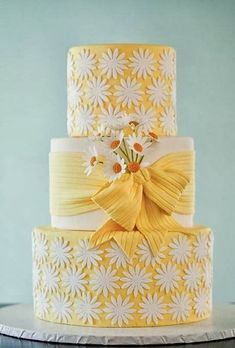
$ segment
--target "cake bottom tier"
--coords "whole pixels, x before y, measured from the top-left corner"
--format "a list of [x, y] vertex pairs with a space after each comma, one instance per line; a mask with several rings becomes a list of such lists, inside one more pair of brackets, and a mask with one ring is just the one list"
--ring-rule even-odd
[[198, 233], [189, 235], [177, 232], [168, 233], [165, 244], [160, 249], [158, 255], [153, 256], [144, 238], [138, 246], [133, 258], [129, 259], [118, 245], [112, 239], [95, 248], [89, 247], [89, 238], [93, 232], [83, 231], [59, 230], [49, 226], [34, 228], [33, 235], [33, 285], [35, 314], [38, 318], [57, 323], [64, 323], [72, 325], [103, 327], [144, 327], [168, 325], [195, 322], [210, 317], [212, 302], [212, 275], [213, 233], [209, 228], [198, 227]]

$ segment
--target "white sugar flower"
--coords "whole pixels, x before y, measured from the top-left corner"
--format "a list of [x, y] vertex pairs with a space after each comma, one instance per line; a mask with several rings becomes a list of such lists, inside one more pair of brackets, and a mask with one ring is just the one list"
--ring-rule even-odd
[[120, 178], [126, 171], [126, 166], [125, 161], [118, 153], [117, 155], [113, 154], [112, 156], [107, 157], [107, 159], [105, 165], [105, 175], [108, 179], [109, 181], [113, 181]]
[[157, 281], [156, 284], [160, 286], [160, 290], [163, 291], [163, 289], [166, 293], [170, 293], [168, 292], [172, 291], [179, 286], [178, 282], [180, 279], [179, 272], [176, 267], [176, 265], [172, 265], [171, 263], [166, 264], [168, 265], [163, 264], [162, 263], [161, 268], [157, 269], [157, 273], [159, 273], [154, 277]]
[[199, 233], [196, 237], [196, 241], [192, 244], [194, 244], [194, 251], [196, 256], [198, 260], [199, 261], [203, 261], [207, 255], [208, 251], [207, 242], [207, 238], [202, 234], [204, 233]]
[[173, 52], [169, 50], [164, 50], [164, 51], [161, 55], [159, 62], [161, 71], [166, 78], [172, 78], [174, 75], [175, 77], [175, 56]]
[[137, 264], [135, 268], [131, 266], [129, 268], [129, 272], [124, 271], [123, 273], [125, 277], [120, 278], [124, 284], [121, 287], [125, 289], [128, 288], [127, 293], [129, 296], [132, 292], [136, 298], [138, 294], [139, 293], [144, 294], [144, 290], [148, 290], [149, 289], [149, 285], [148, 285], [151, 281], [150, 279], [151, 273], [146, 273], [146, 272], [145, 268], [141, 269], [139, 265]]
[[174, 81], [172, 85], [171, 91], [170, 94], [172, 102], [173, 107], [176, 108], [176, 82]]
[[166, 85], [164, 81], [160, 79], [157, 79], [153, 78], [152, 81], [152, 85], [149, 85], [148, 87], [147, 94], [149, 94], [149, 100], [154, 104], [152, 105], [158, 106], [163, 105], [166, 100], [168, 95], [167, 93], [167, 89]]
[[152, 131], [156, 122], [156, 116], [154, 110], [151, 108], [150, 108], [146, 110], [143, 104], [139, 107], [135, 107], [135, 113], [134, 113], [129, 117], [130, 119], [129, 123], [133, 124], [133, 120], [136, 125], [138, 132], [142, 132], [145, 134], [150, 134], [148, 133]]
[[138, 247], [137, 254], [140, 255], [139, 260], [145, 263], [145, 266], [152, 265], [153, 268], [156, 263], [156, 260], [153, 255], [146, 240], [144, 238], [142, 242]]
[[44, 234], [37, 233], [35, 239], [35, 255], [36, 259], [40, 262], [44, 262], [46, 258], [48, 255], [48, 242]]
[[87, 78], [91, 77], [93, 69], [95, 68], [96, 61], [94, 53], [91, 53], [89, 49], [85, 49], [80, 52], [79, 52], [77, 60], [77, 73], [79, 77], [83, 78]]
[[117, 298], [111, 297], [111, 303], [106, 303], [106, 307], [104, 310], [104, 312], [108, 313], [106, 317], [106, 319], [110, 319], [111, 320], [111, 324], [114, 325], [117, 323], [119, 327], [123, 326], [123, 323], [128, 324], [129, 320], [130, 320], [134, 319], [133, 318], [132, 314], [136, 311], [132, 308], [134, 304], [129, 302], [129, 297], [127, 297], [123, 300], [121, 296], [119, 294]]
[[173, 302], [168, 305], [170, 308], [168, 312], [172, 314], [172, 318], [173, 320], [182, 321], [186, 321], [190, 313], [191, 308], [192, 310], [191, 301], [187, 294], [182, 293], [182, 294], [177, 293], [176, 295], [172, 295], [171, 297], [172, 301]]
[[40, 280], [40, 276], [41, 272], [40, 269], [35, 261], [33, 263], [33, 274], [32, 272], [33, 278], [33, 287], [35, 290], [38, 285]]
[[74, 57], [71, 53], [72, 52], [69, 52], [67, 60], [67, 79], [69, 79], [73, 77], [74, 73], [75, 64]]
[[93, 131], [93, 129], [95, 121], [95, 115], [94, 115], [91, 107], [89, 107], [86, 105], [87, 106], [82, 106], [80, 107], [78, 112], [76, 115], [76, 127], [79, 133], [80, 134], [84, 136], [88, 135], [89, 132]]
[[101, 309], [99, 309], [101, 302], [97, 302], [97, 297], [91, 297], [90, 293], [86, 293], [88, 294], [83, 294], [82, 298], [77, 300], [76, 303], [76, 313], [79, 319], [86, 323], [88, 322], [88, 324], [92, 325], [94, 319], [96, 320], [100, 320], [99, 315], [101, 313]]
[[175, 112], [173, 108], [172, 107], [168, 107], [161, 113], [160, 122], [160, 126], [163, 130], [166, 135], [168, 135], [168, 136], [173, 134], [176, 128], [175, 123]]
[[82, 273], [82, 270], [78, 270], [75, 265], [72, 265], [70, 268], [66, 269], [66, 270], [63, 276], [63, 285], [65, 286], [69, 293], [74, 294], [80, 294], [80, 292], [85, 291], [85, 286], [84, 286], [87, 282], [88, 281], [84, 279], [86, 275], [85, 273]]
[[172, 242], [168, 245], [171, 249], [169, 253], [169, 254], [173, 256], [172, 259], [178, 264], [187, 262], [187, 261], [191, 254], [191, 246], [187, 237], [181, 234], [181, 235], [178, 236], [178, 238], [174, 238]]
[[141, 308], [139, 311], [140, 314], [142, 314], [141, 319], [146, 319], [147, 325], [150, 325], [152, 321], [157, 325], [159, 320], [161, 320], [164, 318], [164, 314], [167, 313], [165, 306], [166, 308], [166, 306], [163, 302], [164, 298], [163, 296], [159, 297], [156, 293], [153, 295], [149, 294], [148, 293], [146, 297], [142, 297], [143, 302], [139, 304]]
[[107, 109], [101, 108], [101, 111], [99, 120], [99, 124], [102, 125], [107, 134], [109, 134], [112, 129], [116, 130], [124, 128], [125, 124], [124, 123], [125, 118], [123, 116], [123, 112], [120, 111], [120, 105], [117, 105], [114, 109], [113, 106], [110, 104], [109, 104]]
[[208, 310], [209, 308], [209, 299], [207, 291], [204, 289], [199, 289], [194, 299], [195, 305], [194, 303], [194, 308], [197, 316], [200, 317], [204, 316]]
[[72, 310], [71, 309], [72, 304], [69, 300], [69, 298], [67, 295], [61, 294], [56, 294], [54, 298], [52, 300], [52, 309], [54, 313], [55, 317], [55, 319], [59, 321], [59, 322], [63, 322], [67, 323], [71, 317]]
[[125, 59], [125, 53], [120, 53], [119, 55], [119, 51], [117, 47], [112, 51], [109, 47], [107, 51], [103, 53], [102, 57], [100, 60], [100, 66], [101, 72], [102, 74], [106, 74], [108, 78], [112, 77], [116, 79], [118, 74], [123, 75], [124, 71], [127, 67], [124, 65], [129, 62]]
[[49, 311], [49, 300], [45, 292], [43, 290], [38, 292], [37, 291], [35, 298], [35, 306], [38, 314], [40, 318], [45, 318]]
[[81, 97], [83, 96], [83, 93], [81, 87], [81, 83], [77, 83], [74, 81], [70, 81], [69, 85], [68, 86], [68, 104], [69, 106], [72, 110], [76, 109], [77, 105], [78, 107], [81, 101]]
[[131, 151], [132, 149], [134, 152], [135, 153], [139, 155], [144, 155], [147, 149], [151, 144], [147, 137], [143, 137], [140, 135], [132, 134], [134, 135], [129, 135], [128, 140], [127, 138], [127, 143]]
[[117, 150], [120, 146], [122, 142], [124, 135], [123, 131], [115, 131], [117, 132], [113, 132], [111, 136], [105, 138], [103, 142], [103, 144], [105, 151], [109, 154]]
[[89, 239], [79, 240], [79, 244], [76, 249], [76, 254], [75, 254], [78, 263], [81, 263], [81, 267], [87, 267], [90, 269], [92, 265], [94, 266], [98, 266], [98, 262], [96, 261], [101, 261], [102, 259], [100, 255], [101, 253], [102, 255], [103, 251], [98, 249], [98, 247], [91, 248], [89, 245]]
[[109, 262], [111, 265], [115, 263], [118, 268], [122, 266], [122, 267], [126, 267], [127, 263], [129, 262], [128, 258], [124, 252], [115, 242], [111, 241], [111, 248], [108, 248], [107, 250], [107, 254], [106, 256], [110, 258], [110, 260]]
[[205, 262], [205, 264], [203, 264], [203, 280], [205, 284], [206, 287], [211, 287], [212, 281], [212, 268], [210, 263], [209, 262]]
[[52, 242], [51, 251], [51, 256], [52, 258], [54, 263], [58, 266], [64, 266], [68, 263], [70, 258], [72, 257], [71, 253], [72, 249], [69, 244], [69, 242], [64, 240], [64, 238], [60, 237], [53, 240], [55, 241]]
[[127, 105], [129, 109], [132, 105], [132, 104], [137, 105], [140, 100], [142, 99], [143, 91], [141, 91], [141, 84], [137, 82], [135, 78], [131, 80], [132, 79], [128, 76], [126, 80], [122, 79], [121, 78], [120, 85], [114, 87], [118, 90], [113, 94], [118, 97], [117, 98], [117, 103], [122, 103], [122, 106], [124, 107]]
[[75, 122], [75, 118], [70, 109], [71, 108], [68, 108], [67, 115], [67, 131], [69, 136], [71, 136], [73, 133], [76, 127]]
[[46, 265], [43, 274], [43, 279], [44, 287], [46, 291], [53, 292], [57, 290], [58, 289], [59, 275], [58, 271], [54, 265]]
[[96, 147], [93, 145], [88, 148], [88, 152], [85, 155], [85, 161], [83, 165], [84, 165], [85, 169], [85, 173], [89, 176], [97, 165], [99, 161], [98, 160], [98, 153]]
[[99, 269], [95, 269], [90, 282], [92, 288], [96, 293], [98, 296], [101, 292], [106, 298], [108, 295], [110, 291], [113, 295], [115, 293], [115, 289], [120, 287], [117, 283], [120, 277], [116, 276], [117, 270], [112, 270], [110, 265], [106, 270], [102, 264]]
[[185, 274], [183, 277], [183, 278], [185, 281], [185, 283], [187, 290], [195, 290], [197, 287], [199, 283], [201, 274], [200, 270], [197, 264], [195, 263], [191, 263], [185, 270]]
[[145, 50], [142, 48], [137, 49], [139, 50], [133, 51], [133, 57], [130, 58], [131, 62], [132, 62], [129, 66], [133, 68], [133, 74], [137, 74], [138, 78], [143, 76], [146, 80], [147, 75], [152, 75], [152, 74], [155, 69], [154, 65], [156, 62], [154, 58], [154, 54], [148, 49]]
[[97, 105], [102, 106], [103, 104], [103, 102], [108, 102], [108, 96], [112, 95], [111, 94], [108, 90], [110, 86], [106, 84], [106, 79], [102, 80], [101, 77], [93, 77], [93, 79], [88, 81], [88, 97], [91, 103], [96, 107]]
[[159, 250], [155, 258], [157, 264], [158, 263], [160, 265], [161, 265], [163, 260], [166, 258], [166, 254], [165, 252], [167, 249], [167, 247], [163, 245], [162, 245]]

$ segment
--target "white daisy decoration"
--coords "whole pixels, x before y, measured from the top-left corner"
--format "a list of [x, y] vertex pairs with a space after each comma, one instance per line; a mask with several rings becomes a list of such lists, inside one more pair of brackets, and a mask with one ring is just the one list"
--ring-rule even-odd
[[76, 249], [75, 255], [78, 263], [80, 263], [82, 268], [87, 267], [90, 269], [93, 266], [98, 266], [98, 261], [102, 261], [102, 257], [100, 256], [103, 252], [103, 251], [98, 249], [98, 247], [91, 248], [89, 245], [89, 240], [87, 239], [83, 239], [85, 240], [80, 240], [78, 245]]
[[98, 154], [96, 146], [93, 145], [88, 148], [88, 152], [86, 153], [85, 154], [85, 160], [84, 164], [85, 170], [86, 175], [90, 176], [97, 165], [99, 161], [98, 158]]
[[131, 62], [132, 62], [129, 66], [134, 69], [133, 70], [132, 74], [137, 74], [138, 78], [142, 77], [146, 80], [147, 75], [152, 75], [152, 74], [155, 69], [154, 65], [156, 62], [154, 58], [154, 54], [148, 49], [144, 50], [143, 48], [139, 48], [138, 50], [133, 51], [133, 57], [130, 58]]
[[46, 258], [48, 255], [48, 242], [44, 234], [41, 234], [39, 233], [35, 235], [35, 257], [38, 261], [39, 262], [44, 262]]
[[117, 150], [120, 146], [122, 142], [124, 135], [123, 131], [115, 131], [117, 132], [112, 132], [112, 135], [104, 139], [103, 144], [105, 152], [109, 152], [107, 153], [109, 154]]
[[76, 303], [76, 311], [77, 317], [85, 323], [92, 325], [94, 320], [100, 320], [99, 314], [101, 313], [101, 309], [99, 308], [101, 304], [101, 302], [97, 302], [97, 297], [92, 297], [89, 292], [85, 294], [83, 294], [82, 298], [77, 300]]
[[176, 108], [176, 82], [174, 81], [172, 85], [172, 88], [170, 94], [173, 107]]
[[133, 293], [136, 298], [138, 294], [139, 293], [143, 295], [145, 290], [146, 290], [150, 289], [149, 284], [151, 281], [150, 276], [151, 278], [151, 273], [146, 273], [146, 272], [145, 268], [140, 269], [140, 267], [137, 263], [136, 267], [129, 266], [129, 272], [125, 271], [123, 273], [125, 277], [122, 277], [121, 280], [123, 283], [122, 288], [126, 289], [127, 287], [127, 295], [129, 295]]
[[159, 250], [155, 258], [156, 264], [157, 262], [160, 266], [161, 265], [163, 260], [166, 258], [166, 254], [165, 252], [167, 249], [167, 247], [163, 245], [162, 245]]
[[191, 263], [185, 270], [185, 274], [183, 277], [183, 278], [185, 281], [185, 283], [187, 290], [194, 290], [198, 287], [201, 275], [200, 269], [196, 263]]
[[72, 110], [76, 109], [77, 105], [78, 107], [81, 101], [81, 96], [82, 98], [83, 94], [81, 87], [81, 83], [78, 83], [74, 81], [70, 81], [70, 82], [68, 86], [68, 104], [71, 109]]
[[67, 323], [71, 317], [72, 310], [71, 309], [72, 304], [70, 300], [69, 299], [68, 295], [62, 294], [56, 294], [52, 300], [52, 309], [54, 313], [55, 319], [59, 321], [59, 322], [63, 322]]
[[164, 52], [162, 53], [159, 61], [160, 69], [163, 74], [166, 78], [173, 78], [171, 77], [175, 76], [175, 56], [173, 52], [169, 50], [164, 50]]
[[39, 284], [41, 271], [36, 262], [33, 262], [33, 273], [32, 271], [33, 279], [33, 288], [36, 289]]
[[69, 135], [73, 134], [73, 130], [74, 131], [76, 127], [75, 122], [75, 118], [70, 109], [71, 108], [68, 108], [67, 115], [67, 129], [68, 135]]
[[46, 265], [43, 274], [43, 279], [44, 287], [46, 291], [53, 292], [57, 290], [58, 288], [59, 277], [59, 273], [55, 266], [48, 264], [50, 265]]
[[127, 297], [123, 300], [121, 296], [119, 294], [117, 298], [111, 297], [111, 303], [106, 303], [106, 307], [104, 310], [104, 312], [108, 313], [106, 317], [106, 319], [110, 319], [111, 320], [111, 324], [114, 325], [117, 323], [120, 328], [123, 324], [123, 323], [127, 325], [129, 321], [133, 319], [133, 318], [132, 314], [136, 311], [133, 309], [133, 303], [129, 303], [129, 297]]
[[206, 258], [208, 251], [207, 243], [207, 239], [204, 235], [203, 233], [199, 233], [196, 237], [196, 241], [192, 244], [194, 244], [194, 250], [196, 257], [198, 261], [202, 261]]
[[166, 85], [164, 81], [160, 79], [157, 79], [153, 78], [152, 81], [152, 85], [149, 85], [148, 87], [147, 94], [149, 95], [149, 99], [155, 106], [159, 106], [163, 105], [166, 100], [168, 96], [167, 89]]
[[168, 245], [171, 249], [169, 253], [172, 257], [173, 261], [174, 261], [178, 264], [182, 264], [188, 261], [189, 258], [191, 254], [191, 250], [192, 248], [189, 241], [187, 237], [181, 234], [181, 235], [178, 236], [178, 238], [173, 238], [172, 242]]
[[45, 318], [49, 311], [49, 301], [47, 296], [45, 292], [42, 290], [37, 292], [35, 298], [35, 306], [38, 314], [40, 318]]
[[122, 111], [120, 111], [120, 105], [117, 105], [114, 109], [113, 106], [110, 104], [109, 104], [107, 109], [101, 108], [101, 111], [99, 119], [99, 125], [103, 127], [106, 133], [106, 134], [110, 134], [110, 131], [114, 129], [117, 130], [125, 127], [125, 119]]
[[113, 94], [117, 97], [117, 103], [122, 103], [122, 107], [128, 106], [129, 109], [132, 105], [132, 104], [137, 105], [140, 100], [142, 100], [143, 91], [141, 91], [141, 84], [136, 82], [136, 78], [132, 79], [128, 76], [126, 80], [122, 79], [121, 78], [120, 85], [115, 87], [117, 91]]
[[160, 286], [160, 290], [165, 292], [168, 293], [173, 290], [177, 288], [178, 288], [179, 284], [178, 283], [180, 280], [179, 272], [177, 269], [176, 265], [172, 265], [172, 263], [168, 263], [167, 265], [163, 264], [162, 263], [161, 268], [157, 269], [157, 274], [154, 278], [157, 280], [156, 284]]
[[108, 78], [112, 77], [116, 79], [118, 75], [122, 75], [124, 74], [124, 70], [127, 69], [126, 65], [129, 61], [125, 59], [125, 53], [119, 53], [118, 47], [113, 50], [109, 47], [107, 51], [103, 53], [102, 57], [100, 60], [100, 66], [101, 72], [102, 74], [106, 74]]
[[105, 165], [105, 175], [108, 179], [109, 181], [113, 181], [119, 179], [126, 171], [126, 167], [125, 160], [122, 158], [121, 158], [119, 154], [114, 154], [111, 156], [107, 157], [107, 159]]
[[136, 154], [140, 155], [144, 155], [146, 151], [149, 147], [151, 144], [151, 143], [147, 137], [144, 137], [140, 135], [132, 134], [134, 135], [129, 135], [128, 140], [127, 138], [127, 143], [130, 149], [131, 150]]
[[207, 291], [204, 289], [199, 289], [194, 299], [194, 309], [198, 317], [201, 317], [205, 315], [209, 308], [209, 299]]
[[63, 284], [69, 293], [76, 295], [82, 293], [80, 292], [85, 291], [85, 284], [87, 284], [87, 280], [83, 279], [86, 277], [86, 274], [81, 271], [83, 270], [78, 270], [76, 266], [74, 265], [73, 265], [67, 269], [66, 270], [64, 273], [62, 283], [63, 281]]
[[88, 135], [89, 132], [93, 131], [93, 129], [95, 122], [95, 115], [94, 115], [91, 107], [89, 107], [86, 105], [87, 106], [82, 106], [80, 107], [78, 112], [76, 115], [76, 127], [79, 133], [80, 134], [85, 136]]
[[75, 65], [74, 56], [70, 53], [72, 52], [69, 52], [67, 62], [67, 77], [68, 79], [72, 78], [73, 74], [74, 76]]
[[138, 132], [142, 132], [145, 134], [149, 134], [149, 132], [151, 132], [155, 125], [156, 121], [156, 116], [154, 110], [151, 108], [150, 108], [146, 110], [144, 106], [145, 105], [142, 105], [138, 107], [135, 107], [135, 113], [131, 115], [130, 116], [130, 122], [128, 123], [132, 124], [134, 120], [134, 124], [136, 124], [136, 125]]
[[181, 293], [182, 294], [178, 293], [176, 294], [171, 296], [172, 301], [173, 302], [168, 305], [171, 308], [167, 311], [172, 314], [172, 320], [181, 321], [186, 321], [190, 313], [191, 308], [192, 310], [191, 301], [187, 294]]
[[168, 136], [173, 134], [175, 130], [175, 112], [173, 108], [171, 107], [166, 107], [162, 113], [161, 112], [160, 122], [160, 126], [163, 130], [166, 135]]
[[116, 267], [120, 268], [121, 266], [125, 268], [129, 261], [129, 260], [125, 253], [124, 252], [115, 242], [111, 241], [111, 248], [108, 248], [106, 257], [109, 257], [110, 259], [109, 263], [112, 265], [112, 264], [116, 264]]
[[104, 105], [103, 104], [103, 102], [108, 102], [108, 96], [112, 95], [110, 94], [112, 93], [108, 90], [110, 86], [107, 84], [106, 83], [106, 79], [102, 80], [100, 76], [98, 77], [93, 77], [93, 79], [88, 81], [88, 90], [87, 92], [90, 103], [94, 104], [95, 107], [99, 105], [100, 106]]
[[115, 289], [119, 288], [119, 286], [117, 283], [120, 277], [116, 276], [117, 270], [112, 270], [110, 265], [107, 269], [102, 265], [101, 264], [100, 268], [94, 270], [94, 273], [90, 282], [92, 288], [97, 294], [98, 295], [102, 293], [106, 298], [110, 292], [113, 294], [115, 293]]
[[78, 54], [77, 63], [77, 73], [80, 78], [89, 78], [92, 76], [92, 72], [95, 67], [96, 62], [95, 55], [94, 53], [91, 53], [89, 49], [85, 49]]
[[212, 268], [210, 263], [209, 262], [205, 262], [203, 265], [203, 274], [202, 272], [203, 279], [205, 286], [209, 288], [210, 286], [211, 288], [212, 280]]
[[51, 256], [53, 260], [54, 263], [58, 266], [65, 266], [69, 261], [72, 257], [71, 253], [72, 249], [69, 244], [69, 242], [64, 240], [64, 238], [60, 237], [55, 239], [54, 239], [51, 246]]
[[147, 324], [148, 325], [152, 324], [150, 323], [152, 322], [157, 325], [159, 320], [161, 320], [164, 318], [164, 314], [167, 313], [166, 306], [163, 302], [164, 301], [164, 297], [159, 297], [156, 293], [153, 295], [149, 294], [148, 293], [146, 297], [142, 297], [143, 302], [138, 305], [142, 308], [138, 312], [143, 315], [141, 315], [141, 319], [145, 319]]
[[213, 235], [210, 235], [208, 241], [208, 255], [211, 260], [213, 259], [213, 253], [214, 239]]
[[142, 262], [144, 262], [146, 267], [150, 265], [151, 263], [152, 267], [154, 267], [156, 263], [156, 260], [153, 255], [146, 240], [144, 238], [142, 242], [138, 247], [138, 249], [136, 253], [139, 255], [139, 260]]

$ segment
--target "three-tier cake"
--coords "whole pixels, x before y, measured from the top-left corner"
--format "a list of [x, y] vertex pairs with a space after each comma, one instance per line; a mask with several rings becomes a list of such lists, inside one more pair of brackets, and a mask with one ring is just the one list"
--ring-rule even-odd
[[195, 188], [194, 147], [193, 138], [177, 137], [176, 118], [176, 59], [174, 49], [166, 46], [133, 44], [109, 44], [74, 47], [69, 50], [67, 75], [68, 89], [68, 139], [52, 139], [50, 155], [50, 202], [51, 226], [36, 227], [33, 232], [33, 285], [35, 314], [38, 318], [53, 322], [84, 326], [105, 327], [146, 327], [195, 322], [210, 317], [212, 302], [212, 270], [213, 236], [211, 229], [201, 225], [194, 225]]

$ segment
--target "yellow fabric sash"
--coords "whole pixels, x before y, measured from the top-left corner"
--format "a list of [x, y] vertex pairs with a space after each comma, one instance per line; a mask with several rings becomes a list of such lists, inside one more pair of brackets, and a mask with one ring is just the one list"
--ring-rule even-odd
[[110, 219], [92, 235], [90, 243], [95, 246], [113, 238], [122, 248], [128, 256], [132, 256], [138, 243], [143, 236], [147, 240], [154, 255], [157, 253], [167, 233], [171, 231], [186, 233], [195, 233], [195, 228], [185, 228], [178, 224], [172, 216], [173, 212], [184, 214], [192, 214], [194, 210], [194, 152], [179, 152], [166, 155], [148, 167], [142, 169], [136, 173], [125, 174], [119, 179], [113, 182], [105, 181], [102, 166], [98, 166], [92, 176], [87, 176], [84, 172], [82, 153], [50, 153], [50, 206], [52, 215], [75, 215], [101, 208], [106, 212]]

